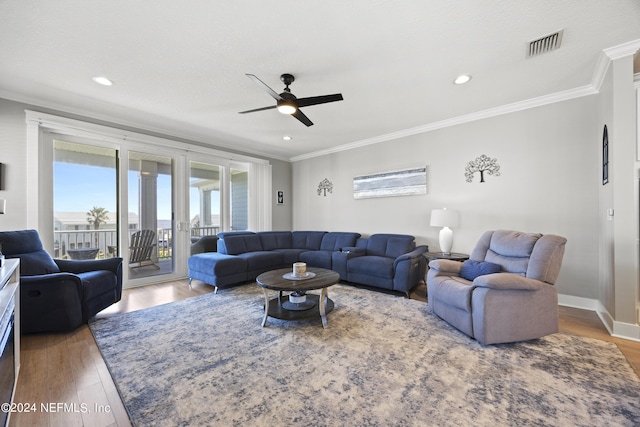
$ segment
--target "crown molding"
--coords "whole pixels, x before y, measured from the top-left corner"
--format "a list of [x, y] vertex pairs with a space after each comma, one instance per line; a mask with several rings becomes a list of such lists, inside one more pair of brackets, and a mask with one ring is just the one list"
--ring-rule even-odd
[[25, 109], [25, 121], [28, 126], [44, 129], [57, 133], [82, 137], [94, 137], [98, 135], [106, 141], [117, 143], [123, 141], [151, 144], [157, 146], [181, 149], [181, 150], [206, 154], [232, 161], [268, 164], [269, 160], [256, 158], [241, 154], [224, 151], [211, 146], [195, 146], [188, 142], [179, 141], [166, 137], [154, 136], [139, 132], [125, 130], [109, 125], [91, 123], [85, 121], [28, 109]]
[[[603, 50], [596, 65], [592, 79], [591, 84], [565, 91], [530, 99], [445, 120], [386, 134], [350, 143], [328, 149], [291, 157], [290, 161], [294, 162], [357, 148], [427, 132], [510, 113], [595, 94], [599, 92], [611, 61], [631, 55], [635, 55], [640, 49], [640, 38]], [[634, 83], [640, 81], [640, 75], [636, 74], [634, 78]]]
[[167, 128], [144, 125], [134, 122], [130, 122], [107, 114], [87, 113], [87, 111], [54, 102], [46, 102], [10, 91], [0, 90], [0, 98], [24, 104], [27, 110], [45, 109], [50, 111], [39, 113], [60, 117], [64, 115], [73, 115], [75, 120], [81, 121], [88, 120], [101, 123], [107, 127], [118, 128], [128, 128], [134, 130], [125, 132], [140, 134], [159, 135], [159, 139], [163, 139], [195, 145], [207, 149], [218, 150], [225, 153], [227, 158], [234, 155], [247, 157], [252, 156], [257, 156], [267, 159], [290, 161], [286, 156], [279, 156], [258, 150], [243, 149], [239, 150], [231, 144], [220, 141], [220, 137], [210, 139], [200, 134], [173, 131]]
[[349, 150], [388, 141], [433, 131], [462, 124], [524, 110], [586, 96], [596, 94], [597, 90], [591, 85], [587, 85], [581, 87], [514, 103], [440, 121], [402, 130], [334, 147], [326, 150], [322, 150], [298, 156], [290, 157], [292, 162], [303, 160]]
[[604, 54], [612, 60], [614, 60], [631, 55], [635, 55], [635, 54], [640, 48], [640, 39], [635, 40], [631, 41], [609, 48], [603, 50]]
[[[603, 50], [599, 58], [592, 80], [593, 87], [599, 92], [605, 78], [608, 69], [612, 61], [625, 57], [635, 55], [640, 49], [640, 39], [638, 39], [616, 46]], [[639, 75], [634, 75], [634, 81], [637, 81]]]

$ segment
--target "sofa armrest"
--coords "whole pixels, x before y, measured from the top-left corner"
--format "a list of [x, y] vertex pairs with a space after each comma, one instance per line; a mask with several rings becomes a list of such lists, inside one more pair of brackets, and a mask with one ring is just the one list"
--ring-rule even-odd
[[395, 259], [394, 265], [396, 265], [400, 262], [405, 260], [409, 260], [422, 256], [423, 253], [427, 251], [427, 246], [423, 245], [417, 247], [412, 251], [401, 255]]
[[448, 275], [459, 276], [463, 263], [456, 261], [444, 259], [437, 259], [429, 262], [428, 266], [430, 270], [436, 271], [440, 274], [437, 275]]
[[117, 257], [113, 258], [90, 260], [76, 260], [54, 259], [54, 261], [58, 266], [62, 272], [66, 272], [76, 274], [93, 271], [104, 270], [110, 271], [117, 275], [124, 259]]
[[54, 259], [54, 261], [58, 266], [62, 272], [77, 274], [101, 270], [111, 271], [116, 277], [117, 281], [116, 290], [117, 300], [121, 299], [123, 283], [122, 276], [122, 269], [123, 259], [119, 257], [110, 258], [93, 260], [74, 260]]
[[495, 273], [477, 277], [473, 282], [473, 286], [501, 290], [528, 290], [533, 291], [541, 289], [545, 286], [553, 286], [543, 282], [518, 275], [510, 273]]

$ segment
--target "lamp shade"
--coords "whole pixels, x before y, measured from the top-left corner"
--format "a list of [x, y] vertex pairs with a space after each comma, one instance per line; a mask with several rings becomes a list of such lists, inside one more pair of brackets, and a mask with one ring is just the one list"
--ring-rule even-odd
[[458, 211], [445, 209], [433, 209], [431, 212], [430, 226], [437, 227], [457, 227], [459, 223], [459, 216]]

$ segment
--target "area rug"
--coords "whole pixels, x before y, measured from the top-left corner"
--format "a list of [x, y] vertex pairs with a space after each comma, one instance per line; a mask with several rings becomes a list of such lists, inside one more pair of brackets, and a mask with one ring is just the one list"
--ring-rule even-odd
[[613, 343], [559, 333], [530, 342], [491, 346], [481, 345], [428, 312], [427, 303], [339, 284], [328, 289], [336, 308], [328, 315], [328, 328], [323, 330], [320, 319], [285, 321], [269, 318], [265, 327], [261, 327], [264, 299], [262, 291], [255, 283], [148, 309], [96, 319], [89, 324], [134, 425], [139, 426], [490, 426], [640, 426], [640, 379]]

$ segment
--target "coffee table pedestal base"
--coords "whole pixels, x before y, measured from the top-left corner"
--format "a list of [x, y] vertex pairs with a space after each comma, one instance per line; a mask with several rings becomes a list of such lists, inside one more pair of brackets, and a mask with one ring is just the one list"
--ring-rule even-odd
[[[264, 327], [269, 316], [283, 320], [298, 320], [303, 319], [316, 318], [320, 315], [324, 329], [327, 327], [327, 323], [326, 314], [330, 312], [334, 309], [334, 303], [327, 295], [326, 287], [322, 289], [321, 295], [306, 294], [306, 301], [302, 304], [294, 304], [289, 301], [289, 296], [279, 292], [277, 297], [270, 299], [267, 290], [263, 288], [265, 296], [265, 312], [262, 325]], [[322, 299], [325, 303], [323, 304], [319, 303]], [[291, 306], [290, 310], [287, 306]], [[315, 307], [318, 307], [317, 312]]]

